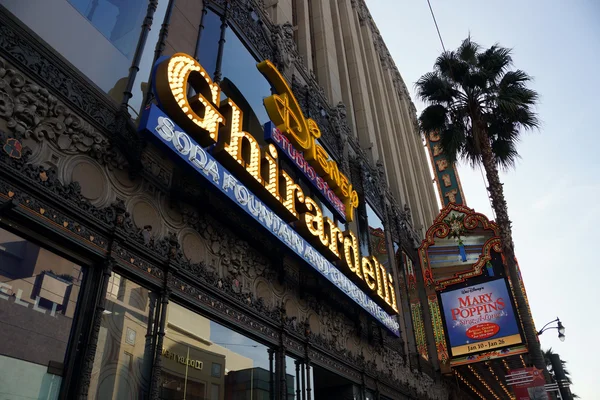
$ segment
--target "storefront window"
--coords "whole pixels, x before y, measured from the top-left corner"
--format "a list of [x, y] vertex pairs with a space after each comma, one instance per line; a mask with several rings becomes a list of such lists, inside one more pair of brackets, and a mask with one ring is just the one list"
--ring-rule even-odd
[[286, 372], [287, 394], [287, 400], [297, 400], [306, 399], [308, 395], [308, 387], [313, 388], [314, 386], [313, 373], [312, 375], [313, 368], [310, 369], [310, 372], [307, 376], [306, 365], [302, 360], [296, 359], [286, 355]]
[[82, 267], [5, 230], [0, 229], [0, 397], [8, 399], [34, 398], [57, 399], [62, 377], [47, 372], [49, 366], [62, 369], [69, 341], [84, 272]]
[[[148, 4], [147, 0], [0, 0], [0, 4], [4, 6], [52, 47], [116, 101], [121, 102], [126, 84]], [[139, 74], [144, 81], [148, 78], [152, 61], [154, 47], [160, 29], [153, 28], [150, 32], [142, 62], [146, 67], [140, 68]], [[160, 0], [154, 16], [155, 25], [159, 27], [164, 17], [167, 0]], [[138, 94], [134, 93], [133, 105], [138, 110], [141, 103], [141, 97], [137, 100]], [[140, 86], [139, 82], [134, 88], [134, 92], [139, 91]]]
[[156, 294], [114, 272], [109, 280], [106, 296], [106, 304], [102, 319], [94, 362], [88, 398], [100, 400], [111, 399], [144, 399], [148, 392], [152, 365], [152, 352], [151, 335], [152, 329], [149, 318], [156, 303]]
[[311, 386], [314, 394], [312, 397], [316, 400], [343, 399], [358, 399], [357, 394], [359, 394], [359, 388], [347, 379], [333, 372], [314, 365], [313, 372], [314, 385]]
[[168, 305], [168, 320], [166, 334], [161, 352], [163, 358], [161, 377], [160, 398], [166, 400], [182, 399], [191, 400], [247, 400], [269, 400], [272, 373], [270, 366], [268, 348], [265, 346], [174, 303]]

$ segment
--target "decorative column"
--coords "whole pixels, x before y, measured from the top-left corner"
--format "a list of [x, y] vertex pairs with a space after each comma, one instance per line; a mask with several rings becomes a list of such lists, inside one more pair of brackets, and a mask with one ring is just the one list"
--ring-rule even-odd
[[285, 335], [285, 330], [284, 326], [285, 320], [285, 310], [282, 305], [281, 310], [281, 321], [280, 340], [279, 347], [277, 351], [278, 355], [279, 365], [276, 371], [278, 375], [279, 385], [279, 389], [278, 391], [280, 400], [287, 400], [287, 391], [286, 368], [286, 358]]
[[227, 2], [224, 13], [221, 18], [220, 35], [218, 46], [218, 51], [215, 70], [213, 82], [220, 85], [221, 79], [221, 72], [222, 62], [224, 47], [226, 41], [225, 38], [226, 30], [228, 26], [227, 21], [229, 13], [229, 2]]
[[143, 364], [143, 373], [144, 381], [150, 382], [152, 374], [153, 362], [154, 336], [152, 328], [155, 320], [157, 319], [157, 312], [159, 308], [157, 305], [159, 298], [155, 292], [150, 292], [149, 295], [150, 299], [149, 303], [149, 307], [147, 327], [145, 338]]
[[311, 393], [311, 379], [309, 351], [311, 333], [309, 324], [307, 319], [304, 324], [305, 326], [305, 359], [306, 381], [306, 397], [304, 397], [304, 392], [302, 400], [312, 400]]
[[159, 326], [154, 352], [154, 362], [152, 371], [151, 382], [149, 397], [150, 400], [160, 400], [160, 381], [162, 369], [162, 353], [164, 337], [166, 333], [165, 328], [167, 321], [167, 310], [171, 292], [168, 286], [171, 276], [177, 269], [176, 261], [178, 257], [179, 245], [177, 238], [174, 234], [170, 234], [167, 240], [169, 245], [168, 259], [165, 264], [163, 287], [160, 296], [161, 301], [160, 305], [161, 309], [160, 314], [160, 319], [156, 322]]
[[104, 261], [99, 279], [98, 291], [96, 292], [95, 299], [96, 306], [93, 311], [93, 320], [91, 329], [85, 349], [85, 353], [84, 360], [82, 364], [80, 377], [77, 390], [77, 398], [81, 400], [87, 399], [90, 388], [93, 366], [97, 349], [97, 344], [103, 315], [106, 308], [106, 294], [109, 282], [115, 263], [111, 255], [113, 247], [119, 228], [122, 228], [125, 221], [126, 208], [123, 201], [117, 201], [111, 205], [115, 210], [115, 219], [108, 246], [109, 252]]
[[87, 346], [80, 376], [79, 388], [77, 398], [83, 400], [88, 399], [88, 393], [90, 388], [92, 371], [97, 348], [97, 344], [103, 315], [106, 308], [106, 293], [110, 277], [112, 273], [114, 262], [111, 258], [104, 262], [100, 279], [99, 291], [96, 294], [96, 305], [94, 312], [92, 327]]
[[269, 398], [270, 400], [274, 400], [275, 396], [274, 379], [274, 350], [269, 348], [268, 350], [269, 358], [269, 369], [270, 373], [269, 378]]
[[[164, 50], [166, 44], [166, 40], [168, 36], [168, 32], [170, 24], [170, 21], [174, 5], [174, 0], [169, 0], [166, 11], [164, 19], [159, 34], [158, 40], [155, 47], [155, 51], [152, 64], [153, 66], [161, 55]], [[150, 100], [152, 95], [152, 70], [150, 76], [147, 82], [149, 82], [147, 91], [144, 95], [143, 105], [146, 106]]]
[[299, 400], [300, 400], [301, 387], [300, 384], [300, 373], [301, 363], [299, 360], [295, 360], [296, 374], [296, 399]]
[[207, 3], [211, 0], [204, 0], [202, 3], [202, 8], [201, 17], [198, 29], [198, 34], [197, 36], [194, 57], [198, 62], [199, 60], [200, 45], [201, 37], [204, 27], [204, 19], [206, 15], [208, 12], [207, 7]]
[[[302, 400], [306, 400], [306, 376], [304, 366], [304, 362], [300, 365], [301, 369], [301, 380], [302, 378], [301, 386]], [[298, 399], [296, 400], [301, 400], [299, 399]]]
[[141, 60], [142, 55], [153, 21], [153, 17], [158, 5], [158, 0], [149, 0], [146, 14], [140, 35], [131, 65], [129, 70], [129, 74], [121, 106], [122, 109], [126, 109], [128, 104], [129, 99], [133, 96], [132, 90]]
[[[163, 342], [165, 334], [165, 328], [167, 316], [167, 308], [171, 291], [165, 288], [160, 293], [161, 309], [160, 318], [158, 322], [159, 326], [158, 334], [156, 340], [156, 345], [154, 351], [154, 361], [152, 371], [149, 399], [152, 400], [160, 400], [160, 378], [162, 370], [162, 354]], [[165, 274], [165, 287], [166, 285], [166, 276], [169, 274]]]

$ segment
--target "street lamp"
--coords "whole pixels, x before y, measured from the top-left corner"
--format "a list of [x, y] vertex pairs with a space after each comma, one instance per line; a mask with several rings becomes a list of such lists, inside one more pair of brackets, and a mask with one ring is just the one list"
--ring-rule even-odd
[[[560, 341], [564, 342], [565, 338], [565, 328], [563, 324], [561, 322], [558, 317], [554, 320], [548, 323], [539, 331], [537, 333], [538, 337], [540, 335], [547, 330], [553, 329], [557, 329], [558, 333], [558, 337]], [[553, 326], [549, 327], [550, 324], [555, 323], [553, 322], [557, 322], [557, 326]]]

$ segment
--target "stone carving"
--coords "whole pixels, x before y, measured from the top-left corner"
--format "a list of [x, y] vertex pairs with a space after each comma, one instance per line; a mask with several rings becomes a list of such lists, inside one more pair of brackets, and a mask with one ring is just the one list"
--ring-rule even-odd
[[[288, 336], [283, 343], [299, 352], [299, 338], [304, 337], [309, 344], [309, 357], [359, 382], [363, 368], [379, 380], [383, 393], [405, 392], [406, 381], [414, 381], [424, 394], [418, 398], [443, 398], [443, 387], [407, 371], [400, 354], [381, 345], [369, 345], [361, 327], [361, 317], [358, 324], [339, 310], [340, 306], [320, 308], [315, 303], [325, 303], [309, 293], [302, 294], [308, 305], [306, 312], [320, 309], [327, 318], [319, 322], [319, 333], [309, 332], [304, 322], [284, 314], [278, 306], [267, 306], [253, 292], [251, 283], [258, 277], [272, 282], [275, 268], [263, 255], [266, 251], [259, 252], [220, 223], [188, 206], [183, 213], [186, 224], [199, 232], [211, 253], [219, 260], [216, 264], [187, 262], [171, 232], [161, 238], [153, 234], [156, 227], [136, 227], [121, 201], [101, 211], [81, 198], [77, 184], [62, 187], [52, 170], [29, 166], [2, 153], [0, 159], [3, 169], [0, 173], [3, 177], [21, 173], [44, 193], [71, 199], [65, 206], [85, 217], [74, 221], [57, 214], [54, 223], [61, 224], [99, 247], [107, 247], [104, 236], [86, 225], [87, 218], [105, 233], [114, 229], [110, 221], [117, 221], [111, 252], [123, 268], [135, 268], [155, 284], [163, 282], [167, 262], [175, 266], [166, 278], [168, 287], [179, 292], [201, 308], [210, 310], [224, 320], [255, 333], [269, 343], [278, 344], [283, 328]], [[104, 127], [116, 127], [115, 132], [129, 131], [126, 123], [116, 123], [114, 111], [98, 103], [93, 94], [63, 73], [57, 62], [38, 61], [30, 45], [15, 46], [21, 39], [14, 35], [3, 35], [4, 21], [0, 27], [0, 49], [8, 48], [12, 58], [37, 71], [35, 76], [48, 81], [48, 85], [76, 106], [77, 112], [86, 112], [86, 117]], [[61, 148], [52, 136], [57, 129], [55, 121], [41, 131], [41, 137], [34, 139], [35, 127], [50, 118], [62, 118], [61, 122], [75, 134], [94, 137], [95, 130], [89, 130], [81, 120], [75, 121], [73, 113], [55, 112], [60, 102], [51, 100], [41, 88], [25, 91], [15, 126], [10, 129], [10, 136], [50, 142]], [[336, 126], [346, 118], [343, 106], [331, 109], [318, 85], [311, 81], [310, 90], [304, 88], [310, 97], [303, 97], [305, 109], [323, 126], [325, 143], [333, 150], [344, 154], [339, 160], [345, 160], [346, 147], [355, 147], [355, 138], [350, 134], [345, 144], [349, 128]], [[235, 0], [230, 3], [232, 22], [249, 27], [244, 30], [255, 50], [265, 58], [271, 58], [273, 50], [269, 41], [273, 36], [268, 24], [254, 19], [248, 9], [246, 1]], [[6, 197], [11, 193], [18, 201], [53, 214], [53, 209], [22, 194], [2, 179], [0, 183], [0, 194]], [[391, 372], [373, 359], [368, 362], [347, 345], [352, 338], [366, 354], [376, 354], [394, 366]], [[94, 157], [94, 144], [81, 148], [87, 141], [73, 140], [64, 153], [84, 153]], [[348, 158], [348, 170], [359, 168], [366, 158], [363, 153], [353, 149], [356, 159], [352, 161]], [[0, 99], [0, 114], [12, 108], [3, 95]], [[369, 165], [370, 174], [380, 180], [378, 170]], [[145, 166], [154, 175], [155, 167], [145, 159]], [[111, 158], [102, 163], [118, 166]], [[260, 29], [261, 25], [270, 29], [267, 35]], [[296, 289], [291, 295], [300, 297]], [[36, 69], [47, 64], [48, 69]], [[41, 122], [35, 123], [35, 115]], [[74, 119], [67, 124], [69, 116]], [[290, 269], [288, 275], [294, 279]]]
[[240, 28], [243, 29], [244, 35], [251, 45], [259, 54], [260, 59], [264, 60], [266, 59], [273, 60], [273, 47], [271, 43], [272, 32], [271, 28], [264, 23], [261, 17], [261, 12], [249, 9], [247, 0], [231, 0], [229, 6], [228, 11], [229, 21], [235, 24]]
[[81, 118], [76, 115], [47, 90], [28, 80], [15, 69], [10, 67], [0, 58], [0, 121], [4, 120], [7, 128], [18, 140], [29, 139], [39, 142], [46, 140], [54, 145], [62, 152], [66, 154], [87, 154], [110, 168], [114, 167], [123, 168], [126, 164], [124, 157], [112, 146], [106, 138]]
[[340, 141], [341, 169], [348, 176], [350, 172], [349, 162], [349, 139], [352, 135], [351, 129], [348, 124], [346, 107], [343, 102], [339, 102], [334, 110], [335, 114], [334, 128], [337, 130]]
[[171, 181], [171, 171], [169, 171], [165, 165], [165, 161], [160, 159], [162, 158], [154, 152], [146, 148], [141, 155], [141, 163], [145, 171], [147, 172], [146, 176], [154, 182], [160, 187], [166, 190], [169, 186]]
[[106, 127], [114, 121], [116, 108], [110, 101], [90, 87], [86, 80], [79, 77], [78, 73], [73, 70], [59, 58], [43, 47], [41, 43], [34, 41], [29, 34], [22, 31], [15, 24], [8, 15], [0, 12], [0, 48], [5, 55], [27, 69], [27, 73], [37, 78], [62, 96], [72, 105], [83, 112], [101, 126]]
[[260, 276], [264, 276], [267, 271], [268, 262], [266, 258], [249, 245], [248, 242], [241, 239], [212, 218], [184, 204], [180, 207], [185, 221], [197, 231], [206, 241], [206, 246], [211, 253], [219, 257], [221, 266], [226, 270], [222, 271], [236, 277], [244, 276], [252, 281]]
[[274, 57], [277, 68], [281, 71], [286, 71], [291, 67], [292, 63], [296, 62], [298, 55], [296, 46], [293, 35], [293, 27], [288, 21], [282, 25], [275, 25], [271, 37], [275, 45]]

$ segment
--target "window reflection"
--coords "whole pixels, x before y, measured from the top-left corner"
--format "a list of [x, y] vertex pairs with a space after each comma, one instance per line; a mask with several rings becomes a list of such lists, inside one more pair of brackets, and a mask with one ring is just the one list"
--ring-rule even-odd
[[201, 399], [222, 400], [269, 399], [272, 375], [267, 347], [174, 303], [169, 303], [167, 331], [161, 352], [163, 358], [162, 367], [160, 398], [165, 400], [178, 399], [197, 400]]
[[358, 389], [352, 382], [343, 377], [323, 368], [316, 366], [312, 369], [314, 373], [314, 386], [312, 386], [314, 395], [312, 398], [315, 400], [346, 399], [358, 399], [357, 395], [359, 394]]
[[68, 2], [117, 48], [122, 53], [130, 60], [132, 60], [141, 29], [142, 21], [145, 15], [146, 8], [147, 4], [147, 0], [68, 0]]
[[3, 398], [57, 398], [61, 380], [59, 376], [48, 373], [48, 367], [51, 362], [60, 369], [64, 360], [83, 277], [83, 271], [81, 267], [24, 239], [0, 228], [0, 386]]
[[88, 398], [101, 400], [110, 399], [141, 399], [148, 394], [152, 363], [151, 325], [149, 317], [153, 310], [156, 303], [156, 294], [114, 272], [110, 277], [106, 294], [106, 305], [102, 318], [93, 368]]
[[357, 208], [354, 214], [358, 217], [357, 222], [359, 233], [358, 239], [359, 239], [360, 250], [362, 255], [370, 255], [370, 244], [369, 225], [367, 217], [366, 209], [365, 205], [362, 201]]
[[366, 204], [367, 217], [368, 223], [369, 239], [371, 250], [371, 255], [375, 256], [380, 264], [385, 266], [386, 270], [390, 271], [389, 258], [387, 247], [386, 235], [382, 221], [369, 204]]
[[169, 1], [165, 0], [159, 0], [153, 19], [152, 29], [149, 31], [147, 40], [143, 49], [138, 72], [132, 88], [132, 96], [128, 103], [130, 109], [136, 118], [141, 113], [144, 107], [143, 103], [144, 95], [149, 92], [148, 83], [151, 75], [151, 71], [155, 53], [155, 49], [160, 33], [160, 26], [164, 21]]
[[222, 64], [222, 81], [221, 85], [224, 95], [233, 99], [242, 109], [244, 113], [244, 129], [260, 141], [264, 135], [262, 127], [269, 119], [263, 104], [263, 99], [271, 95], [271, 86], [257, 68], [257, 61], [241, 41], [232, 29], [227, 29], [225, 37], [226, 41], [224, 49]]
[[[146, 10], [149, 0], [0, 0], [0, 4], [4, 6], [24, 24], [32, 30], [60, 54], [116, 101], [121, 102]], [[162, 17], [158, 18], [156, 13], [155, 20], [162, 21]], [[160, 0], [159, 8], [163, 2], [167, 0]], [[158, 33], [159, 29], [152, 29]], [[147, 79], [147, 72], [143, 79]]]
[[201, 32], [200, 41], [198, 48], [198, 59], [200, 63], [208, 73], [214, 80], [218, 51], [218, 44], [220, 37], [220, 27], [222, 23], [219, 15], [208, 8], [207, 13], [203, 18], [202, 23], [204, 27]]
[[296, 359], [286, 355], [286, 373], [287, 395], [287, 400], [297, 400], [306, 399], [308, 396], [308, 388], [314, 388], [314, 382], [312, 373], [313, 369], [311, 367], [309, 375], [307, 375], [306, 368], [306, 364], [301, 360]]

